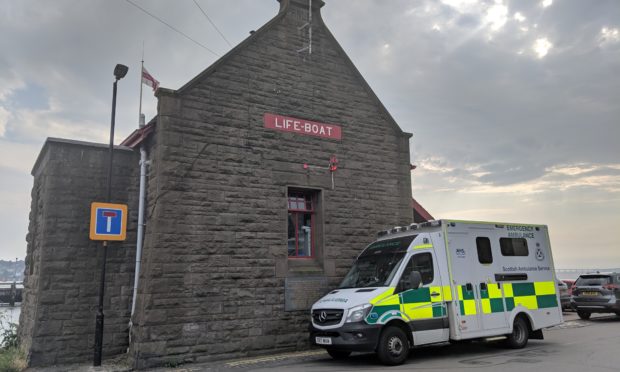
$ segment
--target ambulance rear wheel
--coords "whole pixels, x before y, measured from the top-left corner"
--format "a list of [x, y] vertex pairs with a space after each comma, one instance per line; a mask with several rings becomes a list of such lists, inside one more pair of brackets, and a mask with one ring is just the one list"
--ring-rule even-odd
[[377, 354], [381, 362], [387, 365], [398, 365], [403, 363], [407, 359], [409, 352], [409, 345], [407, 337], [404, 331], [398, 327], [390, 326], [383, 331], [380, 337], [377, 350]]
[[328, 354], [334, 359], [338, 360], [339, 359], [343, 359], [348, 357], [351, 353], [350, 351], [343, 351], [331, 349], [327, 348], [329, 349], [326, 349]]
[[512, 333], [508, 335], [506, 342], [509, 347], [515, 349], [519, 349], [524, 347], [527, 345], [529, 336], [529, 329], [527, 324], [525, 320], [521, 317], [516, 317], [513, 324], [513, 329]]
[[589, 318], [591, 317], [591, 313], [582, 311], [577, 311], [578, 317], [584, 320], [590, 319]]

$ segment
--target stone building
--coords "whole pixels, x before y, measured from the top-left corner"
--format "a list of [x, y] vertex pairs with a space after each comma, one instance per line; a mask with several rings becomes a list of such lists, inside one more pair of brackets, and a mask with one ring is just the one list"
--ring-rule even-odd
[[[235, 48], [178, 90], [158, 89], [158, 115], [115, 150], [115, 202], [127, 202], [131, 211], [128, 241], [110, 246], [106, 289], [104, 355], [122, 354], [129, 347], [129, 356], [136, 368], [183, 362], [197, 362], [306, 348], [310, 305], [340, 281], [359, 252], [386, 226], [407, 224], [413, 221], [408, 134], [400, 129], [320, 18], [323, 1], [312, 1], [312, 39], [308, 32], [309, 4], [308, 0], [280, 0], [280, 13]], [[25, 302], [19, 331], [31, 365], [89, 360], [92, 355], [100, 254], [97, 243], [88, 241], [88, 204], [103, 194], [104, 157], [102, 145], [48, 139], [32, 172], [35, 178], [28, 244]], [[128, 326], [133, 284], [138, 171], [137, 147], [146, 147], [149, 159], [145, 237], [136, 306], [130, 330]]]
[[[23, 296], [18, 333], [21, 344], [31, 366], [71, 363], [92, 360], [94, 339], [95, 313], [97, 308], [102, 256], [101, 243], [89, 240], [90, 202], [105, 200], [108, 153], [108, 145], [48, 138], [31, 171], [34, 179], [30, 217]], [[118, 147], [115, 151], [113, 201], [127, 204], [130, 212], [127, 241], [113, 244], [108, 251], [105, 297], [105, 325], [104, 350], [107, 356], [126, 352], [128, 345], [128, 329], [134, 272], [138, 189], [137, 166], [139, 156], [129, 148]]]

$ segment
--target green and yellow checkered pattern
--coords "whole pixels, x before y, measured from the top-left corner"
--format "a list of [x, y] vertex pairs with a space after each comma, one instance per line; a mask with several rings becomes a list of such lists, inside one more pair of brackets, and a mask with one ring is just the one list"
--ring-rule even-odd
[[452, 295], [449, 286], [434, 286], [430, 287], [425, 287], [414, 290], [410, 290], [397, 294], [393, 294], [395, 288], [392, 288], [370, 301], [374, 306], [367, 318], [368, 323], [383, 323], [393, 316], [399, 316], [405, 318], [416, 320], [443, 317], [447, 315], [447, 311], [443, 301], [452, 301]]
[[556, 284], [552, 281], [547, 282], [519, 283], [508, 283], [504, 284], [504, 294], [506, 307], [506, 311], [510, 311], [519, 305], [532, 310], [544, 308], [557, 307], [558, 305], [556, 291]]
[[[510, 283], [503, 284], [504, 293], [502, 297], [501, 287], [499, 283], [491, 283], [487, 284], [486, 289], [480, 288], [481, 300], [481, 309], [483, 314], [489, 314], [510, 311], [520, 305], [528, 309], [533, 310], [544, 308], [558, 307], [556, 291], [556, 284], [552, 281], [548, 282]], [[460, 316], [477, 315], [476, 302], [473, 290], [468, 291], [466, 285], [458, 286], [458, 296], [460, 311]]]
[[482, 313], [487, 314], [496, 313], [505, 311], [504, 303], [501, 290], [499, 283], [491, 283], [487, 284], [486, 289], [480, 288], [481, 298], [481, 303]]
[[[394, 295], [395, 288], [390, 288], [370, 301], [373, 307], [366, 320], [369, 324], [384, 323], [393, 317], [416, 320], [443, 317], [447, 315], [447, 310], [443, 302], [452, 301], [452, 294], [450, 286], [431, 286], [407, 291]], [[512, 310], [519, 305], [531, 310], [556, 307], [558, 306], [555, 281], [547, 282], [511, 283], [503, 283], [503, 296], [501, 283], [488, 283], [485, 288], [480, 286], [480, 308], [483, 314], [499, 313]], [[478, 314], [473, 287], [469, 291], [466, 285], [457, 286], [460, 315], [466, 316]]]
[[460, 315], [477, 315], [476, 306], [476, 302], [473, 289], [469, 290], [466, 285], [462, 285], [457, 287], [458, 291], [458, 296], [460, 311]]

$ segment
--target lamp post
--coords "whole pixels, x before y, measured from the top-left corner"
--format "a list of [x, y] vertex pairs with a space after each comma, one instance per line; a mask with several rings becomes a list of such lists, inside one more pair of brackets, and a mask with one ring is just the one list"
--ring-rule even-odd
[[[95, 340], [93, 366], [100, 366], [102, 357], [103, 331], [104, 324], [103, 303], [105, 283], [105, 274], [107, 255], [107, 241], [103, 241], [103, 254], [99, 293], [99, 300], [96, 318]], [[116, 106], [117, 82], [125, 76], [128, 71], [128, 67], [121, 64], [117, 64], [114, 71], [115, 80], [113, 84], [113, 94], [111, 120], [109, 148], [109, 157], [107, 181], [107, 197], [106, 202], [111, 202], [112, 186], [113, 145], [114, 137]]]

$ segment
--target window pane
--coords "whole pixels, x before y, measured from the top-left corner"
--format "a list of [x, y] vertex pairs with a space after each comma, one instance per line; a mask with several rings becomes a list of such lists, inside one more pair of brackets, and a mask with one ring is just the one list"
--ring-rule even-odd
[[316, 254], [314, 244], [314, 235], [316, 232], [313, 225], [314, 219], [313, 200], [317, 200], [317, 196], [318, 191], [310, 190], [289, 189], [287, 197], [288, 219], [288, 239], [287, 244], [288, 256], [292, 258], [302, 257], [312, 257]]
[[529, 252], [526, 239], [524, 238], [500, 238], [500, 244], [501, 252], [503, 256], [528, 256]]
[[305, 200], [302, 198], [298, 198], [297, 201], [297, 209], [301, 210], [305, 210]]
[[295, 213], [288, 213], [288, 256], [296, 256], [296, 236]]
[[297, 213], [298, 223], [298, 251], [297, 256], [301, 257], [304, 256], [311, 256], [312, 254], [311, 250], [312, 244], [312, 234], [311, 213]]
[[305, 201], [305, 209], [309, 211], [312, 210], [312, 202], [311, 204], [312, 197], [309, 195], [307, 195]]
[[432, 282], [434, 278], [434, 272], [433, 267], [432, 256], [429, 252], [415, 255], [411, 258], [404, 271], [400, 280], [401, 284], [404, 282], [404, 288], [410, 288], [409, 278], [412, 271], [419, 271], [421, 275], [422, 279], [422, 284], [427, 284]]
[[600, 286], [611, 283], [611, 279], [609, 276], [599, 275], [595, 275], [587, 276], [583, 275], [578, 278], [575, 284], [577, 286]]
[[432, 282], [434, 277], [434, 273], [432, 259], [432, 255], [429, 253], [422, 253], [424, 254], [419, 254], [412, 257], [413, 265], [413, 270], [419, 271], [422, 277], [422, 284], [427, 284]]
[[291, 210], [312, 211], [312, 195], [290, 195], [288, 198], [288, 209]]
[[493, 262], [490, 240], [486, 237], [476, 237], [476, 243], [478, 255], [478, 259], [481, 264], [489, 264]]

